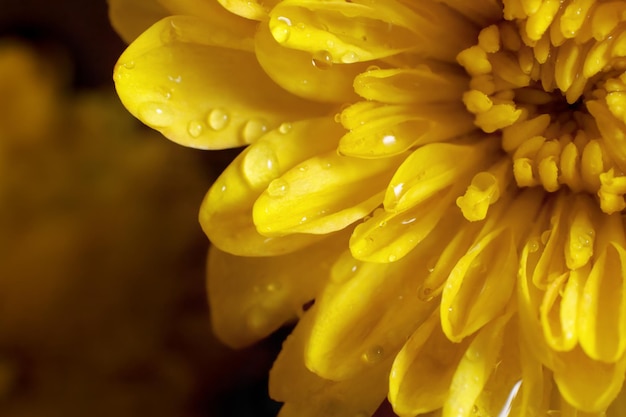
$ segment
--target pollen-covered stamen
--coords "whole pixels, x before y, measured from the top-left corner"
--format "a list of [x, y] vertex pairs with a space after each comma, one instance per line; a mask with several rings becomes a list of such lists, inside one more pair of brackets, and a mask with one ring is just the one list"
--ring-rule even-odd
[[474, 115], [474, 123], [486, 133], [500, 132], [502, 136], [502, 149], [508, 153], [514, 178], [519, 187], [539, 186], [552, 193], [565, 186], [576, 192], [586, 192], [597, 196], [601, 210], [611, 214], [625, 209], [626, 179], [626, 26], [626, 6], [621, 2], [607, 2], [591, 6], [589, 2], [566, 0], [558, 2], [504, 1], [504, 22], [484, 28], [480, 33], [477, 44], [461, 52], [456, 59], [471, 76], [470, 89], [464, 93], [463, 101], [468, 111]]

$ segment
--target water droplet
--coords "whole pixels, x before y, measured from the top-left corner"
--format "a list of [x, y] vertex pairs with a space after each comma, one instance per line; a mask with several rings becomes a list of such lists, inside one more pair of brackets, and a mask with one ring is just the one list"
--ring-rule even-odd
[[430, 301], [434, 298], [433, 296], [433, 292], [432, 288], [423, 286], [418, 289], [418, 298], [423, 301], [426, 302]]
[[470, 348], [465, 352], [464, 356], [469, 360], [475, 362], [480, 360], [482, 355], [480, 351], [476, 349]]
[[308, 166], [306, 165], [302, 165], [297, 169], [301, 172], [304, 172], [308, 170]]
[[282, 43], [286, 42], [289, 38], [291, 34], [291, 30], [289, 26], [284, 24], [278, 24], [272, 28], [271, 31], [272, 35], [276, 41], [276, 42], [281, 43]]
[[242, 136], [243, 140], [247, 143], [251, 143], [253, 142], [267, 132], [268, 128], [267, 124], [264, 120], [260, 119], [251, 119], [245, 123], [242, 132]]
[[305, 223], [308, 219], [308, 217], [306, 216], [302, 216], [302, 218], [301, 218], [299, 223], [301, 224]]
[[200, 136], [203, 132], [204, 128], [204, 124], [202, 122], [193, 120], [189, 122], [187, 129], [188, 132], [191, 137], [196, 138]]
[[533, 253], [538, 251], [540, 247], [540, 245], [539, 241], [535, 238], [532, 239], [528, 241], [528, 248], [530, 253]]
[[270, 197], [277, 198], [282, 197], [286, 195], [289, 189], [289, 184], [284, 180], [279, 178], [272, 181], [268, 186], [267, 191]]
[[244, 175], [253, 188], [263, 188], [279, 176], [279, 164], [278, 159], [272, 147], [265, 143], [259, 143], [254, 146], [250, 147], [244, 157], [242, 163], [242, 170]]
[[380, 67], [375, 65], [371, 65], [366, 68], [366, 71], [376, 71], [381, 69]]
[[325, 50], [315, 52], [312, 57], [312, 62], [313, 66], [321, 70], [325, 70], [330, 68], [333, 63], [333, 59], [331, 53]]
[[350, 51], [351, 52], [348, 52], [341, 57], [341, 62], [345, 63], [346, 64], [354, 63], [359, 61], [359, 59], [358, 55], [354, 52]]
[[334, 117], [334, 121], [337, 123], [341, 123], [341, 119], [342, 117], [341, 113], [336, 113]]
[[135, 62], [131, 60], [123, 64], [123, 67], [126, 69], [130, 70], [135, 68]]
[[284, 122], [286, 123], [283, 123], [279, 126], [278, 131], [282, 134], [286, 134], [290, 132], [292, 128], [292, 124], [288, 122]]
[[416, 220], [415, 216], [414, 218], [405, 219], [401, 221], [401, 224], [406, 225], [410, 224], [416, 221]]
[[541, 242], [543, 245], [547, 244], [548, 241], [551, 235], [551, 231], [549, 230], [545, 230], [541, 235]]
[[153, 102], [148, 102], [140, 105], [138, 111], [139, 118], [147, 125], [154, 128], [164, 127], [168, 127], [172, 125], [174, 121], [173, 115], [168, 107], [161, 103]]
[[393, 262], [394, 262], [398, 259], [396, 255], [394, 254], [390, 254], [388, 257], [388, 262], [392, 263]]
[[170, 81], [174, 83], [179, 84], [182, 82], [182, 76], [180, 75], [175, 75], [177, 76], [172, 75], [168, 75], [169, 82]]
[[372, 364], [379, 362], [383, 357], [384, 351], [382, 347], [378, 345], [376, 345], [367, 350], [362, 356], [362, 359], [366, 362]]
[[218, 131], [224, 129], [228, 125], [230, 118], [229, 114], [224, 110], [220, 108], [216, 108], [211, 111], [207, 117], [207, 121], [210, 127], [214, 130]]
[[281, 283], [279, 282], [275, 282], [277, 283], [270, 283], [266, 284], [265, 289], [268, 292], [275, 292], [279, 291], [282, 287]]

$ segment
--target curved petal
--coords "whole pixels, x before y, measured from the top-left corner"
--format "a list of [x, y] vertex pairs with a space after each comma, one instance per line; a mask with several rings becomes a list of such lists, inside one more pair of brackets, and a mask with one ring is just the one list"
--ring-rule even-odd
[[255, 203], [253, 211], [254, 222], [261, 234], [269, 236], [280, 236], [293, 233], [301, 233], [324, 234], [342, 229], [367, 215], [382, 202], [383, 190], [403, 156], [376, 160], [367, 160], [342, 156], [332, 151], [323, 155], [310, 158], [287, 172], [278, 179], [282, 185], [281, 193], [276, 193], [269, 189], [264, 192]]
[[[459, 226], [458, 222], [450, 221], [450, 215], [454, 216], [457, 210], [451, 206], [456, 190], [441, 192], [418, 204], [409, 210], [399, 213], [391, 213], [384, 210], [376, 210], [370, 218], [356, 227], [350, 241], [350, 249], [355, 258], [370, 262], [393, 262], [405, 256], [427, 237], [444, 217], [450, 223]], [[442, 234], [441, 230], [437, 229], [436, 233]], [[447, 228], [447, 225], [442, 225], [442, 228]], [[457, 216], [453, 219], [458, 220]]]
[[262, 134], [284, 122], [297, 120], [325, 113], [327, 109], [321, 105], [304, 101], [284, 91], [271, 81], [259, 66], [253, 52], [253, 32], [242, 38], [242, 27], [210, 26], [202, 19], [185, 16], [175, 16], [161, 20], [141, 35], [121, 56], [116, 67], [114, 77], [118, 94], [129, 111], [147, 125], [158, 130], [173, 141], [193, 147], [211, 149], [241, 146], [257, 140]]
[[[476, 31], [472, 24], [446, 6], [433, 2], [405, 2], [390, 0], [373, 4], [368, 1], [349, 1], [330, 0], [322, 2], [311, 0], [285, 0], [277, 5], [270, 13], [270, 28], [275, 39], [286, 47], [306, 51], [313, 54], [325, 51], [332, 63], [352, 63], [377, 59], [396, 55], [402, 52], [414, 51], [421, 55], [452, 62], [459, 51], [468, 45], [471, 39], [475, 39]], [[454, 26], [453, 32], [446, 29]]]
[[616, 363], [605, 363], [591, 359], [578, 347], [569, 352], [559, 354], [562, 360], [562, 365], [554, 369], [554, 379], [563, 398], [569, 403], [580, 410], [586, 412], [602, 412], [609, 406], [621, 390], [624, 380], [624, 374], [626, 370], [626, 357], [622, 357]]
[[511, 315], [507, 314], [498, 318], [480, 330], [469, 346], [459, 363], [451, 382], [449, 395], [444, 405], [444, 416], [467, 417], [471, 416], [475, 404], [493, 372], [504, 341], [505, 327]]
[[298, 163], [318, 154], [326, 152], [334, 148], [336, 144], [336, 138], [341, 135], [342, 128], [331, 117], [297, 122], [283, 125], [277, 129], [268, 133], [241, 153], [226, 169], [215, 182], [203, 200], [199, 215], [200, 224], [212, 243], [224, 251], [241, 256], [267, 256], [278, 255], [294, 251], [316, 241], [317, 237], [309, 235], [293, 235], [276, 238], [267, 237], [259, 234], [253, 222], [252, 212], [254, 203], [262, 192], [267, 189], [272, 193], [280, 193], [283, 187], [279, 180], [273, 181]]
[[444, 404], [448, 394], [453, 376], [469, 342], [455, 343], [450, 342], [442, 332], [437, 314], [434, 314], [416, 330], [395, 358], [390, 375], [389, 388], [389, 399], [396, 414], [402, 417], [411, 417], [441, 408]]
[[415, 146], [438, 142], [450, 141], [475, 130], [472, 116], [456, 103], [437, 105], [391, 105], [369, 101], [361, 101], [345, 109], [341, 114], [341, 122], [349, 131], [340, 141], [338, 151], [345, 155], [364, 158], [378, 158], [402, 153]]
[[273, 38], [265, 21], [260, 26], [256, 36], [256, 56], [261, 66], [272, 79], [284, 89], [298, 96], [315, 101], [326, 102], [343, 103], [355, 101], [358, 97], [353, 88], [353, 80], [361, 72], [365, 70], [368, 64], [340, 65], [335, 65], [327, 61], [327, 56], [321, 55], [316, 57], [306, 52], [283, 47]]
[[601, 238], [607, 239], [610, 243], [600, 250], [593, 265], [583, 289], [580, 305], [578, 327], [580, 345], [587, 355], [596, 360], [607, 362], [614, 362], [626, 354], [626, 251], [623, 246], [624, 242], [623, 224], [620, 215], [611, 215], [606, 222]]
[[267, 336], [284, 324], [302, 314], [303, 305], [313, 299], [324, 285], [334, 259], [346, 244], [347, 234], [341, 236], [334, 236], [300, 251], [286, 255], [273, 257], [240, 257], [225, 253], [211, 246], [208, 263], [207, 283], [212, 325], [215, 333], [222, 341], [233, 347], [242, 347], [255, 342]]
[[437, 306], [437, 302], [431, 299], [421, 300], [415, 296], [415, 290], [427, 274], [427, 269], [421, 266], [440, 249], [441, 242], [435, 240], [418, 248], [408, 256], [396, 262], [388, 264], [365, 263], [353, 259], [349, 253], [344, 254], [335, 264], [331, 272], [331, 280], [317, 300], [313, 316], [313, 325], [306, 345], [305, 360], [307, 367], [324, 378], [341, 381], [354, 377], [380, 362], [394, 357], [406, 340]]
[[126, 43], [131, 43], [142, 33], [156, 22], [171, 14], [166, 8], [159, 4], [158, 0], [108, 0], [108, 9], [109, 19], [113, 28]]
[[270, 373], [269, 385], [270, 395], [274, 400], [286, 402], [278, 416], [285, 417], [355, 416], [370, 416], [383, 401], [387, 392], [387, 379], [391, 362], [391, 357], [379, 362], [354, 378], [339, 382], [327, 380], [315, 374], [304, 366], [304, 345], [312, 325], [312, 315], [316, 307], [314, 305], [311, 311], [307, 311], [294, 330], [284, 343], [281, 351]]
[[265, 20], [269, 11], [279, 0], [265, 0], [261, 1], [257, 0], [217, 0], [225, 9], [234, 14], [252, 20]]

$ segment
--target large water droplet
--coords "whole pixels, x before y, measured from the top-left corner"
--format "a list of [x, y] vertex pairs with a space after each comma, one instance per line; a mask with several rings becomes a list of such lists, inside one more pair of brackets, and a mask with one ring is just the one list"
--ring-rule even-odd
[[250, 119], [244, 126], [242, 132], [242, 136], [243, 140], [247, 143], [251, 143], [253, 142], [267, 132], [268, 128], [267, 124], [264, 120], [260, 119]]
[[292, 124], [288, 122], [285, 122], [280, 125], [278, 129], [279, 133], [284, 134], [285, 134], [289, 133], [292, 129]]
[[162, 103], [151, 102], [147, 102], [140, 105], [138, 109], [138, 115], [141, 120], [150, 127], [157, 128], [168, 127], [172, 125], [174, 121], [174, 117], [169, 108]]
[[379, 362], [383, 357], [384, 353], [384, 349], [381, 346], [377, 345], [370, 348], [364, 353], [363, 352], [362, 359], [366, 362], [372, 364]]
[[225, 110], [220, 108], [213, 109], [208, 115], [207, 121], [210, 127], [214, 130], [218, 131], [224, 129], [228, 125], [230, 118], [229, 114]]
[[312, 59], [312, 64], [317, 68], [323, 70], [329, 69], [333, 63], [333, 59], [331, 53], [325, 50], [317, 52], [313, 54]]
[[275, 20], [277, 20], [276, 24], [272, 25], [271, 30], [272, 35], [278, 43], [282, 43], [286, 42], [289, 38], [291, 34], [291, 28], [292, 24], [290, 19], [284, 16], [280, 16]]
[[204, 123], [194, 120], [189, 122], [187, 129], [188, 132], [191, 137], [196, 138], [200, 136], [203, 132], [204, 128]]
[[268, 186], [267, 191], [270, 197], [279, 198], [285, 196], [289, 190], [289, 185], [284, 179], [278, 178], [271, 182]]
[[429, 287], [421, 286], [418, 290], [418, 298], [422, 301], [427, 302], [431, 301], [434, 297], [433, 296], [433, 290]]
[[265, 187], [271, 181], [278, 177], [279, 173], [279, 165], [277, 157], [273, 149], [268, 145], [264, 143], [259, 143], [249, 149], [244, 158], [242, 164], [243, 173], [248, 181], [254, 188]]

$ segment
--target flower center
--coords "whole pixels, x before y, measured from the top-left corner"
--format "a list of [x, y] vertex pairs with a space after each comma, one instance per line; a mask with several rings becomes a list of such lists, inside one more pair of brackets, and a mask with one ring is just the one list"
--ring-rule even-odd
[[542, 6], [535, 10], [517, 10], [505, 1], [504, 20], [481, 30], [477, 44], [461, 52], [457, 59], [471, 77], [470, 89], [464, 93], [463, 100], [467, 109], [474, 114], [476, 125], [487, 133], [498, 132], [501, 136], [501, 148], [509, 155], [510, 169], [518, 187], [542, 187], [550, 193], [566, 187], [575, 192], [584, 192], [596, 195], [602, 211], [612, 213], [625, 210], [626, 178], [626, 35], [626, 25], [618, 20], [626, 14], [626, 2], [595, 3], [583, 10], [572, 2], [544, 2], [557, 5], [551, 8]]

